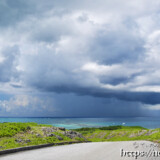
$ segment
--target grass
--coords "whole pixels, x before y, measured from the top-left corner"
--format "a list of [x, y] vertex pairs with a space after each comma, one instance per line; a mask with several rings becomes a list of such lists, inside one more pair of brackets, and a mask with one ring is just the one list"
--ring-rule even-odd
[[[59, 130], [55, 130], [54, 132], [50, 131], [49, 134], [53, 134], [56, 136], [48, 136], [48, 133], [42, 129], [46, 128], [49, 129], [54, 127], [50, 125], [40, 125], [36, 123], [0, 123], [0, 150], [4, 150], [14, 148], [28, 146], [43, 144], [52, 143], [62, 142], [79, 141], [84, 141], [84, 138], [75, 137], [71, 139], [63, 133], [65, 131]], [[92, 128], [86, 128], [74, 129], [74, 131], [76, 131], [80, 133], [89, 141], [95, 142], [112, 141], [120, 141], [141, 140], [147, 140], [160, 143], [160, 130], [159, 128], [155, 129], [149, 129], [138, 126], [106, 126], [108, 127]], [[62, 137], [60, 141], [58, 137]]]
[[[47, 136], [42, 129], [45, 127], [50, 128], [54, 127], [50, 125], [39, 125], [36, 123], [0, 123], [0, 150], [4, 150], [14, 148], [28, 146], [43, 144], [52, 143], [62, 142], [66, 142], [78, 140], [79, 139], [75, 138], [72, 139], [64, 135], [63, 135], [61, 130], [53, 131], [55, 132], [50, 132], [50, 134], [52, 133], [55, 135], [59, 136], [64, 140], [60, 140], [55, 136]], [[83, 140], [84, 142], [84, 139]]]
[[86, 138], [90, 141], [96, 142], [105, 141], [122, 141], [139, 140], [147, 140], [155, 142], [159, 142], [160, 144], [160, 129], [158, 128], [153, 130], [144, 128], [139, 126], [107, 126], [109, 127], [91, 128], [84, 128], [76, 129], [74, 130], [79, 132]]

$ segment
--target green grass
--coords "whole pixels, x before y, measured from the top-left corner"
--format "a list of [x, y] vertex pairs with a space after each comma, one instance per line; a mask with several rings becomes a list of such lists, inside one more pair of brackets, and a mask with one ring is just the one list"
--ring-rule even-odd
[[147, 129], [139, 126], [107, 126], [109, 127], [91, 128], [84, 128], [76, 129], [74, 130], [79, 132], [86, 138], [90, 141], [96, 142], [105, 141], [122, 141], [139, 140], [147, 140], [156, 142], [160, 142], [160, 130], [159, 128], [152, 130]]
[[[72, 139], [68, 137], [63, 134], [63, 131], [59, 130], [53, 131], [55, 132], [50, 132], [50, 134], [52, 133], [56, 136], [52, 136], [52, 137], [48, 136], [43, 129], [47, 127], [48, 128], [54, 127], [50, 125], [40, 125], [36, 123], [0, 123], [0, 150], [4, 150], [13, 148], [43, 144], [51, 143], [75, 141], [84, 141], [84, 139], [82, 138], [76, 137]], [[159, 128], [152, 130], [137, 126], [106, 126], [108, 127], [92, 128], [87, 128], [73, 129], [78, 132], [79, 132], [88, 140], [93, 142], [114, 141], [120, 141], [141, 140], [147, 140], [160, 143], [160, 130]], [[63, 140], [59, 140], [57, 136], [61, 137], [62, 139]]]
[[64, 135], [63, 135], [61, 130], [59, 130], [55, 132], [51, 132], [50, 134], [52, 133], [64, 139], [62, 140], [60, 140], [55, 136], [50, 137], [46, 135], [42, 129], [42, 127], [46, 127], [49, 128], [54, 126], [48, 125], [39, 125], [36, 123], [0, 123], [0, 150], [4, 150], [14, 148], [28, 146], [43, 144], [51, 143], [64, 142], [74, 141], [77, 140], [76, 138], [72, 139]]
[[23, 132], [26, 131], [30, 129], [30, 126], [35, 126], [38, 124], [34, 123], [25, 123], [27, 124], [23, 123], [0, 123], [0, 138], [3, 137], [11, 137], [20, 132], [23, 131]]

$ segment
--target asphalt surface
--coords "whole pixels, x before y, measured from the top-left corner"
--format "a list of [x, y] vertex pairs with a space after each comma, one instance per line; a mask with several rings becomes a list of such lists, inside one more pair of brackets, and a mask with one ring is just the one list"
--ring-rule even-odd
[[58, 146], [50, 147], [20, 152], [6, 155], [2, 155], [0, 156], [0, 160], [135, 160], [136, 158], [139, 160], [160, 160], [160, 153], [158, 158], [158, 152], [159, 150], [158, 145], [147, 141], [131, 141], [127, 142], [104, 142], [84, 143], [77, 144]]

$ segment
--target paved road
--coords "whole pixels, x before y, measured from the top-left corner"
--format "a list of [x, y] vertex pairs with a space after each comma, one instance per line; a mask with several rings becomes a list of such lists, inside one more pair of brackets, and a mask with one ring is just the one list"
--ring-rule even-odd
[[[50, 147], [39, 149], [11, 154], [0, 156], [0, 160], [135, 160], [135, 154], [139, 155], [140, 154], [137, 152], [135, 151], [146, 151], [144, 152], [151, 155], [151, 157], [147, 157], [142, 155], [144, 157], [143, 158], [139, 156], [137, 159], [140, 160], [160, 160], [160, 157], [157, 158], [153, 157], [153, 155], [158, 149], [157, 145], [147, 141], [141, 141], [133, 142], [135, 141], [132, 141], [128, 142], [103, 142], [85, 143], [68, 145], [52, 147]], [[131, 151], [134, 153], [127, 153], [127, 156], [123, 157], [120, 156], [123, 155], [127, 152], [124, 151]], [[123, 153], [122, 151], [121, 149], [123, 149]], [[133, 154], [133, 158], [131, 154]]]

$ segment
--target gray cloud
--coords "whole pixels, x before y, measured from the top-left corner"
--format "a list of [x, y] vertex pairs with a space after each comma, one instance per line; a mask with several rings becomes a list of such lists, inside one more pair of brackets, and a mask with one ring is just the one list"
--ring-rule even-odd
[[119, 28], [115, 31], [110, 30], [105, 33], [105, 31], [103, 32], [97, 33], [93, 43], [90, 48], [91, 48], [90, 52], [92, 55], [90, 56], [94, 57], [94, 60], [99, 60], [100, 63], [108, 65], [113, 64], [121, 63], [126, 62], [134, 62], [139, 60], [144, 57], [145, 50], [144, 45], [145, 44], [144, 41], [139, 35], [136, 31], [135, 29], [131, 30], [129, 29], [131, 28], [123, 29], [127, 26], [124, 25], [122, 30]]
[[0, 82], [7, 82], [11, 80], [11, 78], [16, 78], [18, 75], [18, 73], [16, 69], [16, 58], [17, 58], [19, 54], [19, 50], [17, 46], [12, 46], [14, 47], [8, 47], [2, 50], [2, 54], [3, 58], [2, 62], [0, 62]]
[[[0, 20], [1, 34], [0, 41], [1, 45], [0, 48], [1, 52], [0, 57], [0, 82], [6, 83], [4, 88], [9, 91], [10, 87], [14, 89], [16, 93], [22, 91], [27, 92], [26, 88], [30, 88], [30, 91], [38, 93], [45, 92], [49, 94], [53, 92], [60, 93], [73, 93], [83, 97], [88, 96], [111, 99], [113, 98], [130, 103], [135, 102], [140, 109], [138, 102], [149, 104], [160, 104], [160, 91], [159, 74], [160, 76], [159, 63], [160, 59], [159, 52], [160, 48], [159, 7], [160, 3], [155, 0], [151, 2], [144, 0], [140, 2], [137, 0], [127, 2], [123, 0], [106, 1], [102, 0], [98, 1], [70, 1], [34, 0], [22, 1], [24, 0], [6, 1], [2, 0], [0, 3]], [[2, 91], [4, 87], [0, 87]]]
[[28, 1], [18, 0], [13, 1], [7, 0], [1, 0], [0, 5], [0, 27], [4, 27], [12, 25], [14, 25], [18, 22], [23, 20], [23, 18], [25, 18], [28, 14], [29, 16], [29, 13], [33, 11], [32, 9], [32, 7], [33, 9], [32, 4], [31, 5]]

